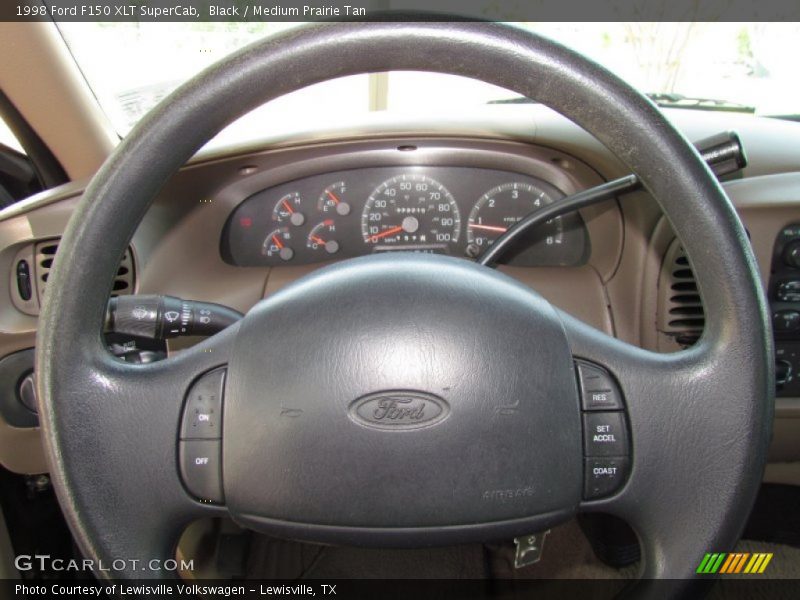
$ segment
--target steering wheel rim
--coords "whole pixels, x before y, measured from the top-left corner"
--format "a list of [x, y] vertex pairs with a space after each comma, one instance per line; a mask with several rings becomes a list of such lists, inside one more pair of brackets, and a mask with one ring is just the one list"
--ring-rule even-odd
[[[760, 485], [772, 424], [773, 362], [768, 312], [748, 238], [730, 202], [696, 152], [649, 101], [606, 70], [556, 43], [510, 27], [491, 23], [319, 23], [259, 42], [222, 61], [183, 86], [149, 114], [127, 136], [89, 185], [63, 236], [40, 319], [36, 358], [43, 433], [55, 487], [70, 527], [85, 554], [96, 559], [173, 557], [178, 531], [193, 518], [227, 514], [223, 508], [194, 502], [183, 490], [176, 465], [176, 440], [182, 400], [195, 377], [232, 359], [239, 329], [237, 325], [181, 354], [151, 365], [130, 365], [114, 360], [102, 345], [101, 324], [117, 263], [157, 191], [205, 142], [235, 118], [266, 101], [311, 84], [340, 76], [384, 70], [426, 70], [462, 75], [506, 87], [550, 106], [594, 135], [632, 170], [661, 206], [690, 256], [707, 312], [705, 333], [693, 348], [671, 355], [657, 355], [615, 340], [559, 311], [558, 317], [573, 356], [599, 363], [613, 373], [623, 390], [634, 449], [630, 478], [618, 495], [581, 505], [581, 510], [600, 510], [621, 516], [635, 528], [643, 549], [642, 578], [691, 579], [704, 552], [726, 550], [736, 542]], [[142, 577], [141, 570], [122, 570], [115, 577]], [[145, 574], [158, 579], [169, 574], [155, 569]]]

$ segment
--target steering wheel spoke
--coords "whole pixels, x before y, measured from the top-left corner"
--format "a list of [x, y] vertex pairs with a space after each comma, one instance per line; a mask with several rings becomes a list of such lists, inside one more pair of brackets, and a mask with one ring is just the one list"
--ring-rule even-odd
[[[660, 354], [641, 349], [611, 337], [561, 312], [573, 355], [607, 371], [618, 386], [622, 398], [627, 451], [619, 484], [613, 492], [603, 497], [586, 499], [580, 510], [614, 514], [626, 520], [639, 535], [643, 558], [642, 575], [646, 578], [677, 578], [697, 567], [705, 551], [720, 550], [715, 528], [707, 526], [723, 513], [730, 519], [730, 526], [744, 521], [748, 507], [734, 508], [734, 500], [738, 487], [742, 483], [742, 465], [757, 478], [761, 474], [754, 453], [755, 439], [747, 439], [752, 413], [733, 408], [735, 400], [744, 390], [727, 388], [708, 374], [724, 372], [726, 362], [735, 348], [723, 350], [705, 337], [692, 348], [669, 354]], [[600, 462], [594, 465], [599, 471], [593, 473], [587, 458], [586, 482], [606, 479], [614, 475]], [[598, 431], [584, 431], [585, 453], [589, 452], [590, 437]], [[686, 539], [692, 539], [692, 551], [687, 550]], [[715, 492], [699, 494], [701, 489]], [[584, 416], [598, 413], [584, 411]]]
[[[226, 365], [236, 326], [163, 361], [147, 364], [129, 364], [118, 360], [100, 346], [82, 349], [83, 358], [68, 376], [56, 370], [51, 374], [59, 379], [59, 393], [67, 403], [53, 406], [46, 427], [56, 426], [59, 436], [70, 436], [70, 455], [80, 454], [86, 459], [77, 463], [52, 448], [51, 452], [58, 462], [53, 472], [60, 487], [69, 490], [69, 496], [59, 498], [73, 507], [91, 505], [95, 509], [83, 512], [81, 523], [71, 523], [91, 537], [109, 531], [117, 531], [105, 556], [125, 558], [125, 571], [107, 573], [115, 577], [130, 576], [158, 578], [171, 575], [162, 568], [164, 560], [173, 558], [178, 537], [183, 527], [191, 520], [222, 513], [222, 508], [193, 499], [181, 481], [178, 450], [184, 399], [194, 380], [207, 371]], [[135, 527], [120, 528], [121, 523], [136, 523]], [[108, 472], [117, 475], [109, 482]], [[46, 388], [51, 380], [39, 382]]]

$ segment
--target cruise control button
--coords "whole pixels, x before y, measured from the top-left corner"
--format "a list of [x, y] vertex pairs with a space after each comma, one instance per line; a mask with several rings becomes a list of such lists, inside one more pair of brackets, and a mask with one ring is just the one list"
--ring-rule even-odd
[[610, 495], [619, 489], [627, 475], [629, 460], [625, 457], [611, 457], [607, 458], [585, 458], [584, 498], [588, 500], [599, 498]]
[[622, 412], [592, 412], [583, 414], [584, 430], [584, 444], [586, 456], [592, 457], [603, 456], [626, 456], [628, 452], [628, 446], [625, 420]]
[[197, 441], [179, 441], [179, 461], [182, 479], [189, 492], [197, 498], [217, 503], [223, 503], [223, 497], [221, 475], [221, 440], [199, 440]]
[[589, 411], [602, 410], [621, 410], [623, 406], [620, 391], [610, 374], [598, 366], [576, 360], [576, 365], [578, 374], [583, 410]]
[[788, 280], [790, 281], [785, 281], [779, 284], [777, 291], [777, 300], [784, 302], [800, 302], [800, 280]]
[[222, 400], [225, 369], [218, 369], [202, 375], [192, 386], [187, 395], [184, 411], [181, 432], [181, 439], [221, 439], [222, 407]]
[[788, 309], [778, 311], [773, 314], [773, 327], [776, 332], [785, 332], [794, 331], [800, 329], [800, 312], [796, 310]]

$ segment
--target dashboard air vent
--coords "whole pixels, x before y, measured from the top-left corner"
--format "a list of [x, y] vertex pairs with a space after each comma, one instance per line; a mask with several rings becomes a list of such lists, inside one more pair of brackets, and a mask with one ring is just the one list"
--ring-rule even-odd
[[691, 346], [698, 340], [705, 326], [704, 309], [691, 266], [684, 250], [677, 239], [672, 242], [663, 260], [659, 281], [658, 318], [658, 328], [660, 332], [675, 339], [678, 344], [684, 347]]
[[[36, 286], [40, 302], [43, 301], [48, 278], [54, 262], [58, 248], [59, 240], [55, 239], [37, 243], [35, 247], [35, 269]], [[111, 296], [115, 296], [133, 293], [135, 286], [135, 273], [132, 253], [129, 247], [123, 256], [114, 281]]]

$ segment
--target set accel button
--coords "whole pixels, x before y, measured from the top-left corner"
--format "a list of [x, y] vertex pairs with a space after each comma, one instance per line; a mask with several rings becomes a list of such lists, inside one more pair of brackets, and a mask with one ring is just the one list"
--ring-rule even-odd
[[583, 414], [584, 428], [584, 443], [586, 457], [623, 456], [628, 454], [627, 432], [623, 412], [593, 412]]

